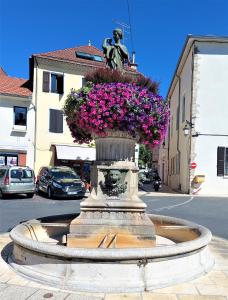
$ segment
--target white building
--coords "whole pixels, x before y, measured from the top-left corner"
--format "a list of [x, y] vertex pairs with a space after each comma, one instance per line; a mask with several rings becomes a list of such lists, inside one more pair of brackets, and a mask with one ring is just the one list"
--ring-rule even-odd
[[32, 103], [31, 91], [26, 86], [26, 80], [8, 76], [0, 67], [0, 166], [5, 165], [17, 165], [34, 167], [34, 118], [35, 112]]
[[171, 114], [171, 119], [169, 131], [168, 170], [168, 182], [170, 187], [186, 193], [191, 193], [217, 195], [228, 195], [228, 37], [202, 36], [188, 36], [179, 60], [167, 95], [170, 104]]

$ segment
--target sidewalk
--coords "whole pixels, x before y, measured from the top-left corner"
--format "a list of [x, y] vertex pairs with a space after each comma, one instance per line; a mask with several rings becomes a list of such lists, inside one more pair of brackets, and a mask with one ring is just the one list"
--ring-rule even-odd
[[0, 249], [2, 256], [0, 256], [0, 300], [42, 300], [46, 299], [57, 300], [228, 300], [228, 241], [215, 237], [213, 239], [210, 245], [210, 248], [215, 258], [215, 265], [211, 272], [204, 276], [189, 282], [151, 291], [152, 292], [110, 294], [106, 293], [96, 293], [74, 292], [54, 288], [37, 283], [24, 278], [14, 272], [6, 262], [10, 247], [5, 247], [10, 243], [10, 239], [8, 233], [0, 235]]
[[184, 196], [189, 196], [188, 194], [184, 194], [173, 190], [169, 187], [166, 185], [162, 184], [162, 187], [158, 192], [154, 191], [154, 189], [152, 183], [148, 184], [144, 184], [142, 188], [139, 189], [139, 196], [144, 195], [144, 193], [145, 193], [152, 196], [171, 196], [175, 195], [177, 196], [181, 196], [186, 195]]
[[215, 197], [224, 198], [228, 199], [228, 194], [226, 195], [207, 194], [188, 194], [182, 193], [176, 190], [172, 190], [171, 188], [166, 185], [163, 184], [161, 189], [157, 192], [154, 191], [152, 183], [148, 184], [144, 184], [142, 188], [139, 189], [139, 194], [140, 196], [144, 195], [151, 196], [174, 196], [174, 195], [178, 197], [179, 196], [198, 197]]

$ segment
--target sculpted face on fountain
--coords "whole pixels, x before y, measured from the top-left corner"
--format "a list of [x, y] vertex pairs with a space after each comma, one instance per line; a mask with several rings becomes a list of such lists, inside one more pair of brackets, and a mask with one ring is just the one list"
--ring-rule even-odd
[[127, 183], [124, 182], [124, 177], [125, 179], [126, 172], [124, 172], [124, 173], [119, 170], [115, 169], [112, 169], [105, 172], [104, 175], [105, 180], [100, 182], [101, 189], [102, 189], [104, 193], [108, 194], [110, 196], [117, 196], [121, 193], [123, 193], [126, 191]]
[[118, 170], [110, 170], [110, 172], [108, 172], [107, 177], [106, 175], [107, 179], [106, 178], [107, 182], [110, 186], [111, 187], [115, 187], [120, 183], [121, 179], [121, 172]]

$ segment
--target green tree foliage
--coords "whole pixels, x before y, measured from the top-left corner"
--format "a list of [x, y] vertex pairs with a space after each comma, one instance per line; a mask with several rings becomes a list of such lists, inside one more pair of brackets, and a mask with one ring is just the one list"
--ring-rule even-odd
[[149, 168], [152, 167], [152, 156], [153, 156], [152, 152], [149, 148], [142, 144], [140, 144], [139, 149], [139, 166], [146, 166], [146, 164]]

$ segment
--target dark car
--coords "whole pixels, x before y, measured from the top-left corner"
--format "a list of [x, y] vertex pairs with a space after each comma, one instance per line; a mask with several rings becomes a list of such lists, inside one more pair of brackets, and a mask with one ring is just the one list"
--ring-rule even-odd
[[41, 192], [46, 193], [49, 199], [54, 197], [59, 198], [83, 198], [85, 194], [85, 184], [75, 172], [71, 168], [67, 167], [42, 167], [39, 172], [37, 177], [36, 188], [37, 192]]

